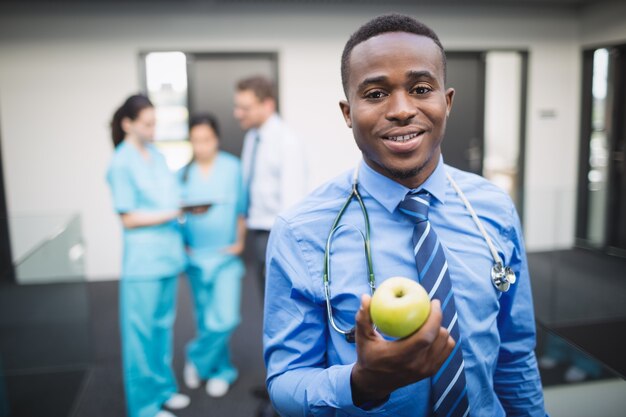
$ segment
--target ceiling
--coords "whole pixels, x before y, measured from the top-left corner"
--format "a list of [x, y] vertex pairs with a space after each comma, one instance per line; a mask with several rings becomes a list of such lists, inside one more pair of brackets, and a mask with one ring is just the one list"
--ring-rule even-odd
[[318, 4], [322, 5], [341, 4], [351, 4], [355, 5], [362, 4], [371, 4], [386, 5], [393, 4], [416, 5], [488, 5], [499, 6], [514, 5], [518, 6], [523, 5], [532, 6], [545, 5], [580, 6], [613, 2], [618, 0], [385, 0], [273, 0], [3, 0], [2, 3], [23, 4], [58, 4], [108, 4], [112, 3], [141, 4], [176, 4], [180, 5], [187, 4], [292, 4]]
[[8, 11], [53, 12], [87, 10], [107, 10], [123, 8], [141, 10], [148, 6], [166, 10], [183, 10], [187, 8], [206, 9], [214, 6], [226, 10], [232, 7], [243, 8], [248, 8], [252, 11], [261, 10], [266, 6], [278, 9], [283, 7], [292, 9], [302, 6], [314, 9], [335, 7], [340, 8], [364, 6], [412, 6], [445, 7], [464, 6], [508, 8], [540, 8], [544, 7], [559, 10], [581, 10], [596, 5], [626, 1], [626, 0], [0, 0], [0, 10]]

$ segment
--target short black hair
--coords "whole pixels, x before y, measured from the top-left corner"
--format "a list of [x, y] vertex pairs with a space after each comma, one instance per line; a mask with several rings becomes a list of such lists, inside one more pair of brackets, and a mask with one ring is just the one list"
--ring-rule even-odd
[[[201, 113], [198, 113], [190, 117], [189, 122], [189, 132], [193, 128], [197, 126], [204, 125], [209, 126], [214, 132], [219, 142], [220, 140], [220, 133], [219, 124], [216, 117], [212, 113], [205, 112]], [[182, 169], [182, 182], [186, 183], [188, 179], [191, 167], [195, 161], [193, 154], [191, 159]]]
[[433, 40], [439, 48], [441, 52], [444, 75], [444, 81], [446, 74], [446, 59], [444, 49], [437, 35], [431, 28], [419, 21], [409, 16], [394, 13], [390, 13], [376, 17], [362, 25], [358, 30], [351, 35], [344, 48], [341, 60], [341, 76], [343, 88], [347, 98], [348, 82], [350, 69], [349, 64], [351, 53], [355, 46], [371, 38], [385, 33], [394, 32], [405, 32], [427, 37]]
[[189, 130], [196, 126], [201, 125], [206, 125], [211, 127], [219, 141], [220, 135], [220, 131], [219, 124], [216, 117], [210, 113], [206, 112], [202, 113], [196, 114], [190, 117], [189, 122]]

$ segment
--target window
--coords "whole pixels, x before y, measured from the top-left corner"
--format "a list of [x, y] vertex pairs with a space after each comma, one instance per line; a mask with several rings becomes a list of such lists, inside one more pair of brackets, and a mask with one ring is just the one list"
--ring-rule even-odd
[[599, 249], [611, 253], [626, 256], [626, 218], [623, 214], [626, 209], [626, 44], [592, 49], [583, 52], [583, 98], [580, 155], [579, 190], [577, 224], [577, 242], [582, 246]]
[[184, 52], [173, 51], [175, 52], [152, 52], [145, 55], [145, 72], [147, 91], [148, 96], [155, 106], [157, 121], [156, 125], [155, 140], [159, 148], [164, 154], [170, 168], [175, 170], [187, 163], [190, 157], [190, 147], [187, 141], [188, 135], [188, 121], [189, 117], [188, 102], [187, 61]]

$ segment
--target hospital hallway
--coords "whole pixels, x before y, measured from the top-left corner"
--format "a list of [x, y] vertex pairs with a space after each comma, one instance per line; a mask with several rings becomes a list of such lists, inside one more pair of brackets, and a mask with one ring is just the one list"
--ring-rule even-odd
[[[4, 378], [0, 378], [0, 394], [5, 390], [11, 409], [10, 417], [125, 417], [120, 357], [120, 345], [118, 321], [118, 280], [20, 285], [1, 284], [0, 299], [0, 365]], [[626, 259], [604, 256], [574, 249], [566, 251], [529, 254], [538, 324], [537, 356], [540, 360], [547, 408], [552, 417], [597, 415], [603, 417], [617, 416], [626, 406], [623, 348], [616, 340], [616, 334], [625, 332], [626, 302], [626, 282], [622, 279], [626, 268]], [[178, 312], [175, 328], [175, 349], [174, 366], [182, 392], [191, 396], [191, 406], [175, 413], [178, 417], [213, 416], [256, 417], [263, 402], [252, 393], [263, 384], [261, 294], [255, 278], [247, 274], [244, 280], [242, 300], [242, 322], [232, 338], [233, 361], [240, 371], [240, 377], [225, 397], [218, 399], [209, 398], [202, 388], [190, 390], [182, 385], [183, 352], [185, 343], [195, 334], [188, 284], [184, 278], [179, 281]], [[586, 414], [585, 403], [605, 405], [605, 412]], [[587, 375], [566, 375], [572, 366], [583, 362]], [[560, 352], [552, 365], [546, 359], [550, 352]], [[604, 357], [603, 364], [584, 352]]]

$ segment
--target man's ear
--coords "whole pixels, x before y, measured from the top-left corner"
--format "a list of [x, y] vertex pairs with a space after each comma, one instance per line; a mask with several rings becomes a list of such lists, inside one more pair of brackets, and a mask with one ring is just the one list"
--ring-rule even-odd
[[449, 117], [450, 113], [451, 112], [454, 98], [455, 90], [452, 88], [448, 88], [450, 89], [447, 89], [445, 94], [446, 96], [446, 108], [447, 106], [446, 116]]
[[276, 110], [276, 101], [271, 98], [267, 98], [261, 102], [263, 107], [264, 107], [265, 111], [268, 115], [272, 115]]
[[345, 121], [347, 126], [352, 129], [352, 123], [350, 109], [350, 105], [348, 101], [346, 100], [341, 100], [339, 103], [340, 108]]

